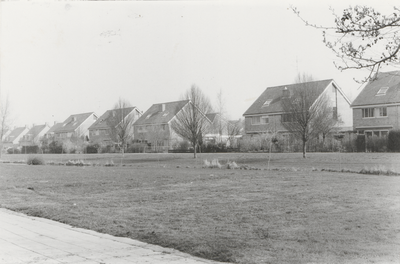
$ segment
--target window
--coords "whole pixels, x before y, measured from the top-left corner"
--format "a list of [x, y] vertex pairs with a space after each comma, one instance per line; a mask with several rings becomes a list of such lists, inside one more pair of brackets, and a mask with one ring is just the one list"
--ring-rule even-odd
[[261, 122], [261, 117], [259, 116], [255, 116], [257, 117], [253, 117], [251, 118], [251, 122], [254, 126], [256, 124], [260, 124]]
[[386, 117], [387, 115], [387, 107], [381, 107], [379, 108], [378, 109], [379, 113], [379, 117]]
[[388, 131], [381, 131], [381, 137], [387, 137], [388, 135]]
[[362, 110], [362, 117], [365, 118], [369, 118], [374, 117], [374, 108], [365, 108], [363, 109]]
[[268, 116], [265, 116], [261, 117], [261, 123], [264, 124], [268, 124], [269, 122], [269, 117]]
[[293, 116], [290, 114], [283, 114], [282, 117], [282, 122], [286, 122], [285, 123], [289, 122], [293, 122]]
[[272, 101], [273, 100], [269, 99], [267, 100], [266, 100], [262, 107], [266, 107], [269, 106]]
[[377, 92], [376, 96], [386, 95], [386, 93], [389, 88], [390, 87], [383, 87]]

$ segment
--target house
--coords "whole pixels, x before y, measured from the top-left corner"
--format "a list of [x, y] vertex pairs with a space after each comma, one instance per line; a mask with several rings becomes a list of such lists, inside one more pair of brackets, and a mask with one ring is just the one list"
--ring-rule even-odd
[[50, 128], [48, 124], [46, 123], [47, 124], [39, 125], [33, 125], [25, 135], [23, 135], [19, 142], [21, 146], [36, 146], [40, 145], [40, 140], [47, 132]]
[[210, 124], [208, 132], [204, 137], [206, 142], [211, 142], [215, 143], [226, 142], [228, 139], [228, 125], [227, 121], [223, 119], [219, 113], [207, 113], [206, 116], [210, 121]]
[[62, 124], [57, 126], [53, 131], [54, 135], [54, 141], [63, 141], [67, 139], [75, 138], [79, 138], [83, 139], [87, 141], [89, 138], [89, 131], [88, 129], [98, 118], [96, 114], [92, 112], [88, 112], [90, 113], [77, 114], [69, 116]]
[[365, 85], [363, 89], [351, 105], [353, 112], [353, 122], [354, 130], [359, 134], [364, 134], [368, 136], [387, 136], [389, 131], [393, 129], [400, 129], [400, 71], [394, 71], [392, 72], [380, 72], [375, 78]]
[[19, 146], [19, 142], [20, 140], [29, 130], [27, 126], [23, 127], [20, 127], [14, 128], [8, 136], [7, 136], [3, 142], [3, 148], [6, 148]]
[[191, 101], [189, 100], [181, 100], [183, 101], [167, 102], [168, 103], [153, 104], [134, 124], [134, 135], [135, 141], [142, 142], [146, 142], [151, 144], [153, 150], [158, 151], [162, 150], [164, 151], [176, 147], [180, 142], [184, 141], [181, 137], [176, 134], [171, 127], [171, 123], [176, 119], [178, 114], [183, 111], [188, 107], [190, 107]]
[[341, 88], [331, 79], [328, 80], [316, 81], [306, 83], [285, 85], [272, 87], [268, 87], [249, 108], [243, 115], [245, 118], [245, 134], [248, 135], [260, 134], [270, 132], [284, 133], [288, 131], [282, 123], [285, 122], [290, 122], [286, 118], [287, 116], [284, 110], [283, 103], [284, 98], [289, 98], [294, 94], [294, 90], [302, 86], [313, 90], [313, 94], [315, 94], [315, 102], [324, 95], [328, 97], [332, 104], [332, 118], [336, 118], [340, 117], [341, 121], [340, 126], [341, 130], [352, 130], [352, 114], [350, 106], [350, 101]]
[[55, 131], [60, 128], [63, 124], [64, 123], [58, 122], [60, 123], [54, 122], [53, 126], [51, 126], [49, 130], [45, 133], [44, 137], [48, 139], [54, 139], [55, 135], [54, 137], [54, 131]]
[[101, 116], [88, 128], [89, 132], [89, 137], [91, 142], [96, 143], [103, 145], [109, 145], [112, 141], [113, 134], [116, 127], [121, 126], [126, 126], [126, 132], [133, 135], [133, 123], [143, 114], [140, 110], [135, 107], [127, 107], [118, 109], [108, 110]]

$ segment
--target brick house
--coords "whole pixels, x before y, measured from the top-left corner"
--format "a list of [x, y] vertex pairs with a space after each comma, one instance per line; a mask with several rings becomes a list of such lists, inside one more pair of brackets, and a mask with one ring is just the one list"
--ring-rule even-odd
[[39, 125], [33, 125], [29, 130], [20, 140], [20, 145], [23, 146], [39, 146], [41, 138], [45, 135], [50, 128], [48, 124], [46, 123], [47, 124]]
[[332, 104], [332, 118], [340, 118], [341, 121], [339, 129], [344, 130], [351, 130], [353, 121], [352, 116], [352, 112], [350, 106], [350, 101], [341, 88], [337, 85], [333, 79], [327, 79], [329, 80], [316, 81], [300, 84], [294, 84], [271, 87], [268, 87], [249, 108], [243, 115], [245, 119], [245, 134], [247, 136], [269, 132], [283, 133], [288, 132], [282, 123], [287, 121], [285, 119], [286, 114], [283, 107], [282, 100], [283, 98], [293, 96], [293, 90], [301, 85], [305, 85], [315, 90], [316, 100], [325, 94], [328, 97]]
[[366, 85], [354, 101], [351, 106], [353, 110], [353, 123], [354, 129], [359, 134], [364, 134], [368, 136], [387, 136], [389, 131], [393, 129], [400, 129], [400, 71], [395, 71], [391, 72], [380, 72], [375, 79], [366, 84]]
[[158, 151], [166, 151], [175, 147], [184, 140], [174, 132], [171, 126], [172, 121], [175, 120], [177, 115], [191, 104], [190, 100], [181, 100], [183, 101], [167, 102], [168, 103], [153, 104], [134, 124], [134, 135], [135, 141], [151, 143], [152, 149]]
[[50, 139], [54, 139], [55, 135], [54, 137], [54, 131], [55, 131], [60, 128], [63, 124], [64, 123], [58, 122], [60, 123], [54, 122], [53, 126], [51, 126], [49, 130], [45, 133], [44, 137]]
[[135, 107], [128, 107], [124, 108], [108, 110], [101, 116], [88, 128], [89, 132], [89, 138], [91, 142], [96, 143], [103, 145], [109, 145], [112, 141], [112, 131], [125, 120], [127, 126], [128, 124], [127, 132], [133, 136], [133, 123], [143, 114], [140, 110]]
[[77, 114], [69, 116], [64, 122], [59, 125], [53, 130], [54, 136], [54, 141], [63, 141], [74, 137], [83, 139], [87, 141], [89, 136], [89, 131], [88, 129], [98, 118], [96, 114], [92, 112], [88, 112], [90, 113]]

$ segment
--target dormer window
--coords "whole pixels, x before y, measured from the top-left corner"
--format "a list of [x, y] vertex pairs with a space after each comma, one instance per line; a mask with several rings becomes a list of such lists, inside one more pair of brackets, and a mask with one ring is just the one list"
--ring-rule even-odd
[[269, 106], [272, 101], [271, 99], [267, 100], [266, 100], [262, 107], [266, 107]]
[[384, 87], [380, 88], [381, 89], [377, 92], [376, 96], [386, 95], [386, 93], [389, 88], [390, 87]]

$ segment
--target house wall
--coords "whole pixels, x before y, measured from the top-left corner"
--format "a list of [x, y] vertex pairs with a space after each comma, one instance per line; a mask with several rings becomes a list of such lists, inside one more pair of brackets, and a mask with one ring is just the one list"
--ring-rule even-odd
[[82, 123], [75, 132], [78, 137], [84, 136], [86, 139], [86, 136], [89, 137], [89, 132], [88, 128], [97, 120], [97, 117], [96, 116], [92, 114], [83, 122]]
[[91, 129], [93, 130], [89, 130], [89, 138], [91, 142], [96, 143], [103, 143], [109, 141], [111, 141], [110, 133], [111, 133], [110, 129]]
[[[375, 117], [365, 118], [362, 117], [362, 108], [354, 108], [353, 110], [354, 130], [360, 131], [363, 130], [378, 130], [382, 129], [385, 130], [396, 129], [400, 129], [400, 105], [396, 105], [392, 106], [387, 106], [387, 117], [377, 117], [375, 114]], [[379, 107], [374, 107], [377, 108]]]
[[149, 125], [134, 125], [134, 138], [135, 140], [144, 141], [152, 144], [152, 146], [155, 146], [155, 142], [157, 141], [157, 147], [169, 149], [171, 146], [171, 139], [175, 139], [172, 136], [172, 130], [169, 124], [155, 124]]
[[[51, 128], [47, 126], [45, 126], [34, 138], [33, 135], [29, 135], [29, 138], [25, 139], [25, 137], [22, 138], [20, 142], [20, 145], [23, 146], [33, 146], [40, 145], [40, 141], [48, 131]], [[28, 136], [28, 134], [25, 134], [25, 136]]]
[[254, 116], [246, 116], [245, 119], [245, 132], [246, 134], [250, 134], [265, 133], [269, 131], [272, 132], [280, 132], [287, 131], [287, 130], [283, 125], [281, 122], [281, 115], [279, 114], [276, 114], [272, 115], [256, 115], [259, 116], [264, 117], [268, 116], [269, 121], [268, 124], [253, 124], [252, 121], [252, 117]]
[[342, 127], [351, 128], [353, 125], [353, 112], [348, 102], [345, 98], [335, 86], [331, 83], [324, 92], [323, 94], [327, 96], [328, 96], [329, 99], [332, 105], [332, 107], [337, 107], [337, 110], [338, 116], [341, 121], [341, 122], [338, 127]]

